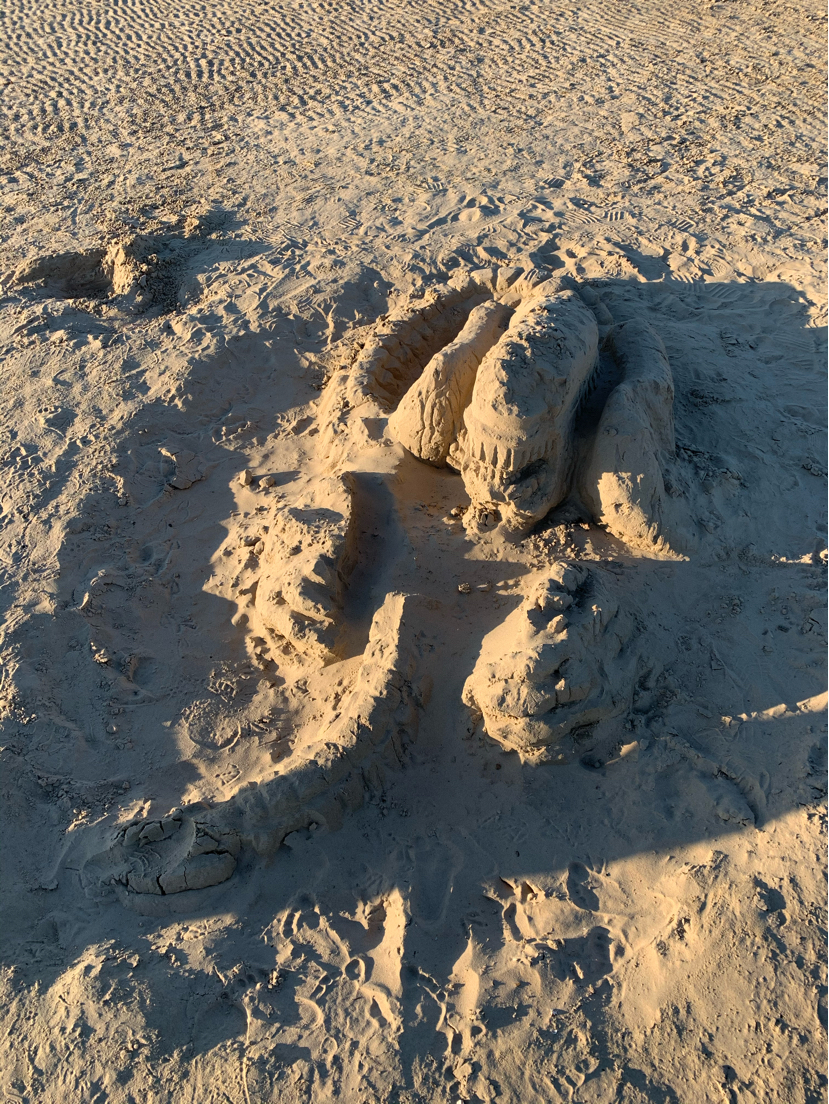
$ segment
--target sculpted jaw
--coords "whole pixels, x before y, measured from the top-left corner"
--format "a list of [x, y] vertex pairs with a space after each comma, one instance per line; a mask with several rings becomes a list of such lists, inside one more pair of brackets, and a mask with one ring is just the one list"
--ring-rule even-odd
[[550, 281], [526, 292], [506, 327], [511, 310], [505, 303], [492, 300], [473, 308], [467, 323], [454, 342], [433, 357], [389, 419], [389, 433], [419, 458], [438, 465], [448, 464], [460, 471], [473, 506], [470, 518], [489, 513], [501, 518], [511, 529], [527, 530], [563, 499], [569, 487], [573, 457], [573, 421], [581, 398], [592, 378], [598, 357], [598, 327], [594, 316], [573, 291], [561, 290], [558, 282]]
[[594, 316], [573, 292], [559, 292], [532, 301], [516, 313], [508, 330], [484, 359], [479, 370], [457, 443], [449, 454], [450, 463], [459, 468], [474, 509], [495, 511], [509, 528], [525, 532], [564, 498], [569, 488], [573, 457], [573, 422], [580, 400], [594, 373], [598, 352], [598, 329]]

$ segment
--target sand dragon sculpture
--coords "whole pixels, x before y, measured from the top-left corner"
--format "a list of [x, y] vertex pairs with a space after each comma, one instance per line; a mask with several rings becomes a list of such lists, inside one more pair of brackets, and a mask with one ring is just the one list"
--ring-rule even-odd
[[[303, 662], [320, 666], [337, 662], [348, 580], [360, 551], [354, 516], [354, 477], [348, 470], [356, 447], [403, 448], [424, 463], [458, 472], [470, 502], [462, 517], [470, 541], [497, 528], [519, 541], [567, 499], [630, 549], [650, 555], [671, 555], [672, 543], [664, 479], [674, 453], [672, 375], [662, 341], [644, 320], [615, 325], [593, 290], [517, 268], [495, 268], [465, 274], [404, 304], [375, 325], [346, 367], [332, 377], [318, 407], [320, 435], [333, 472], [275, 508], [271, 522], [251, 615], [260, 636], [286, 642]], [[360, 805], [366, 791], [382, 785], [384, 770], [402, 760], [429, 694], [419, 670], [418, 624], [428, 615], [418, 595], [391, 592], [377, 610], [352, 688], [313, 736], [300, 739], [273, 779], [245, 789], [218, 810], [175, 812], [165, 818], [122, 825], [107, 846], [86, 863], [84, 877], [89, 887], [114, 886], [125, 899], [138, 894], [161, 895], [218, 884], [232, 874], [243, 845], [262, 855], [274, 851], [289, 832], [316, 823], [337, 824], [344, 810]], [[597, 566], [559, 560], [549, 564], [545, 580], [486, 637], [463, 690], [463, 703], [487, 735], [530, 762], [551, 758], [566, 733], [622, 714], [629, 708], [637, 663], [635, 620], [614, 595], [612, 575]]]

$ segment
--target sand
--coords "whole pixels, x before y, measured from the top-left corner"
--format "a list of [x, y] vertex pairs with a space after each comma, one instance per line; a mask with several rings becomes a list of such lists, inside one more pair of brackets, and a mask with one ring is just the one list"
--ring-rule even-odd
[[825, 10], [814, 2], [627, 3], [287, 3], [10, 0], [0, 12], [0, 461], [0, 713], [2, 717], [2, 1099], [30, 1104], [251, 1104], [342, 1101], [393, 1104], [700, 1104], [722, 1100], [813, 1104], [826, 1098], [825, 809], [826, 781]]

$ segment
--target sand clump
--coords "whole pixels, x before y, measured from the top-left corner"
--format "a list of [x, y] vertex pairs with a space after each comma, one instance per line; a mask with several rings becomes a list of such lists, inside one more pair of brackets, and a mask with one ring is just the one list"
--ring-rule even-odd
[[487, 734], [512, 750], [531, 759], [546, 751], [555, 761], [559, 742], [574, 728], [588, 726], [613, 717], [629, 708], [633, 695], [637, 654], [632, 639], [634, 629], [628, 612], [611, 598], [594, 576], [574, 564], [552, 564], [549, 578], [484, 641], [479, 659], [464, 687], [463, 701], [482, 718]]

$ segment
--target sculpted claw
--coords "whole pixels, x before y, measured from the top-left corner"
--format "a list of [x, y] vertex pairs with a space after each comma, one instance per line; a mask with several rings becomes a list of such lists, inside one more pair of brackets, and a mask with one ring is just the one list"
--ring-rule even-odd
[[617, 715], [628, 709], [633, 689], [633, 672], [638, 658], [633, 648], [634, 624], [619, 607], [599, 573], [564, 562], [554, 565], [549, 579], [485, 639], [474, 670], [464, 686], [463, 699], [475, 716], [482, 717], [487, 735], [526, 758], [534, 758], [549, 745], [558, 744], [570, 731]]

